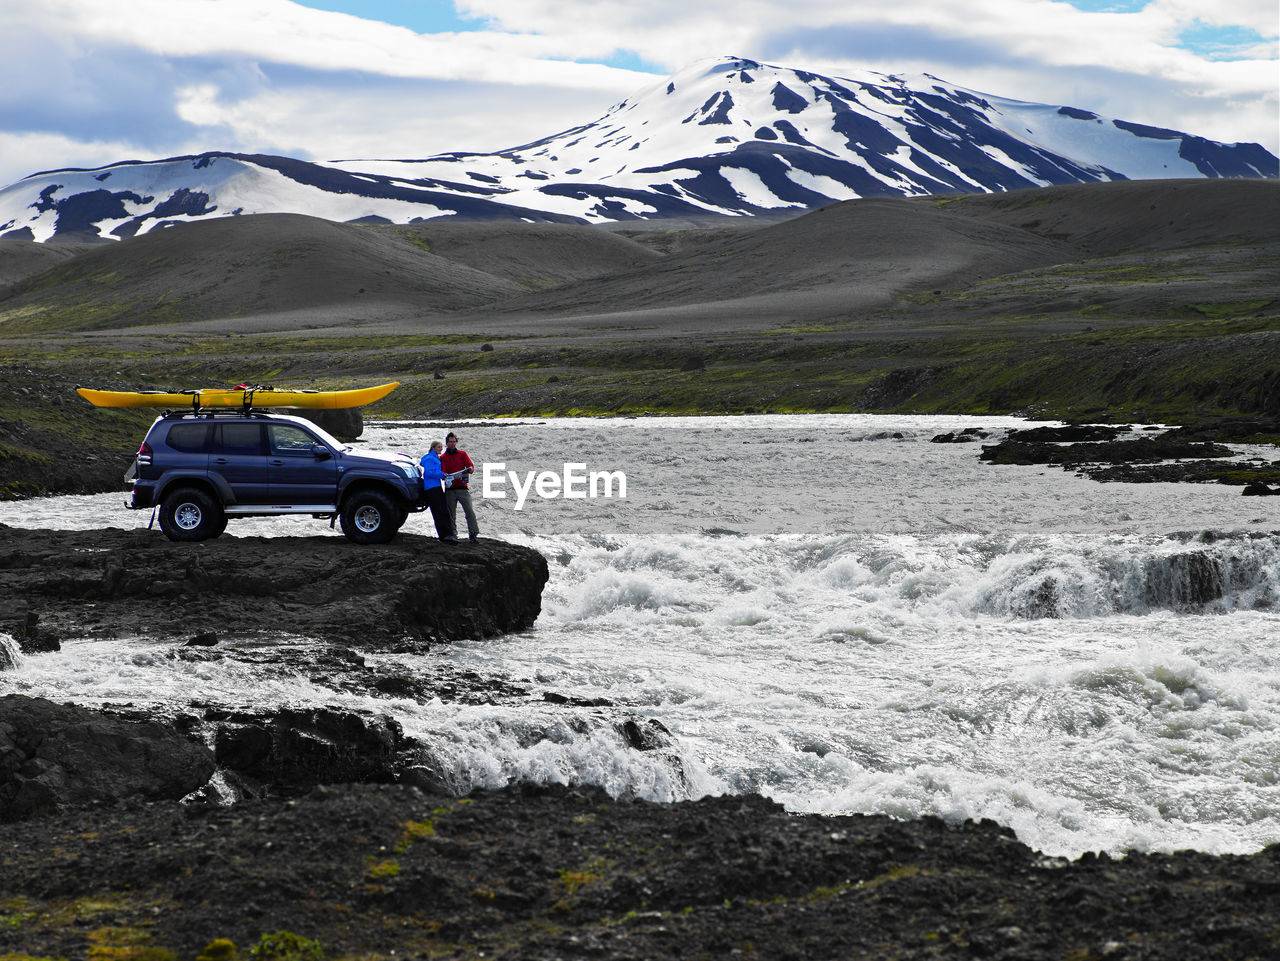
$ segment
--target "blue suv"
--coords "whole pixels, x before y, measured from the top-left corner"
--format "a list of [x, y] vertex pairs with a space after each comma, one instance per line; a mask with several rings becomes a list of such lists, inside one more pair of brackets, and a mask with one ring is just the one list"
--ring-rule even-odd
[[343, 533], [358, 544], [383, 543], [391, 539], [411, 512], [423, 511], [421, 468], [406, 454], [355, 453], [318, 426], [302, 418], [274, 413], [237, 411], [231, 412], [166, 412], [153, 423], [125, 480], [132, 486], [131, 509], [158, 508], [161, 529], [171, 541], [197, 541], [221, 535], [230, 517], [300, 514], [340, 520]]

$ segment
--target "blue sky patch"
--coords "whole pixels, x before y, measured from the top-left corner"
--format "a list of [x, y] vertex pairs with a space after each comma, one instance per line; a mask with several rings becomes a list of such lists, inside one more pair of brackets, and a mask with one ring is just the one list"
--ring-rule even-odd
[[1148, 5], [1149, 0], [1065, 0], [1072, 6], [1079, 10], [1091, 12], [1105, 12], [1130, 13], [1139, 11]]
[[634, 51], [626, 50], [616, 50], [609, 58], [593, 58], [577, 59], [573, 62], [584, 63], [596, 63], [617, 68], [666, 76], [670, 72], [668, 68], [644, 59]]
[[484, 30], [488, 25], [488, 20], [459, 17], [452, 0], [294, 0], [301, 5], [319, 10], [345, 13], [365, 19], [379, 21], [408, 28], [420, 34], [472, 31]]
[[[365, 19], [405, 27], [421, 34], [473, 31], [486, 30], [491, 24], [486, 20], [459, 17], [452, 0], [296, 0], [300, 5], [319, 10], [345, 13]], [[664, 75], [670, 72], [667, 67], [645, 60], [633, 50], [618, 50], [606, 58], [573, 58], [571, 62], [600, 64], [621, 69]]]
[[1177, 46], [1210, 60], [1224, 61], [1256, 58], [1256, 53], [1248, 53], [1267, 41], [1260, 34], [1248, 28], [1232, 26], [1224, 27], [1208, 25], [1197, 20], [1192, 27], [1182, 31]]
[[[1255, 58], [1257, 46], [1266, 42], [1266, 38], [1249, 28], [1237, 26], [1215, 26], [1196, 20], [1192, 26], [1182, 31], [1173, 46], [1183, 49], [1210, 60], [1223, 61]], [[1147, 6], [1150, 0], [1064, 0], [1080, 11], [1110, 13], [1130, 13], [1139, 12]]]

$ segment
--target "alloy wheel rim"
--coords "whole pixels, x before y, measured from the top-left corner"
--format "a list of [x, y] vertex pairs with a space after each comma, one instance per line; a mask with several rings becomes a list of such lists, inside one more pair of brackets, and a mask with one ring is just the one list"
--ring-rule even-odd
[[200, 525], [202, 518], [202, 512], [199, 506], [193, 503], [186, 502], [178, 506], [175, 512], [175, 522], [180, 529], [187, 530], [193, 530]]
[[364, 533], [371, 533], [377, 530], [381, 523], [381, 515], [379, 510], [371, 505], [367, 505], [357, 510], [355, 514], [354, 519], [357, 528]]

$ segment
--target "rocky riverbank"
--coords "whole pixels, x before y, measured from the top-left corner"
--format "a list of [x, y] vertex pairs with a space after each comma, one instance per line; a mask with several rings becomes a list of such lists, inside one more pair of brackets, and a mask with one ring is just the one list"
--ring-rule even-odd
[[613, 800], [597, 789], [515, 788], [454, 799], [399, 785], [322, 787], [292, 800], [258, 800], [227, 808], [163, 801], [77, 809], [52, 818], [0, 826], [0, 957], [148, 959], [390, 959], [395, 958], [610, 959], [757, 958], [784, 959], [1158, 959], [1162, 961], [1273, 958], [1280, 938], [1280, 845], [1247, 857], [1198, 854], [1090, 856], [1071, 862], [1040, 856], [991, 821], [951, 827], [934, 818], [903, 822], [883, 817], [791, 815], [763, 797], [717, 797], [669, 805]]
[[447, 545], [435, 539], [401, 532], [392, 542], [374, 549], [329, 536], [286, 538], [235, 537], [190, 544], [171, 543], [157, 530], [47, 531], [0, 527], [0, 595], [7, 599], [0, 614], [0, 628], [28, 650], [51, 649], [64, 636], [89, 637], [147, 634], [164, 637], [236, 640], [281, 633], [335, 642], [356, 648], [426, 649], [435, 641], [496, 636], [530, 628], [541, 610], [541, 593], [549, 575], [545, 559], [535, 550], [488, 539], [472, 544]]
[[[324, 710], [281, 710], [268, 714], [203, 710], [170, 720], [135, 712], [108, 712], [13, 694], [0, 699], [0, 955], [6, 961], [82, 958], [128, 961], [321, 961], [414, 958], [591, 959], [775, 958], [780, 959], [1147, 959], [1153, 961], [1270, 959], [1280, 944], [1280, 844], [1248, 856], [1131, 853], [1119, 859], [1089, 854], [1074, 861], [1042, 856], [994, 822], [900, 821], [882, 816], [792, 815], [761, 796], [728, 796], [665, 804], [612, 798], [599, 789], [519, 786], [458, 797], [413, 763], [417, 748], [392, 719]], [[633, 750], [660, 750], [669, 742], [660, 725], [632, 720], [621, 726]]]

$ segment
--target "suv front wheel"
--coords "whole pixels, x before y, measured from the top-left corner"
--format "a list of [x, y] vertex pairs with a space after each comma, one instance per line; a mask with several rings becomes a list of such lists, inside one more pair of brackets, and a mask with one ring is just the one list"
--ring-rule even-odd
[[198, 541], [217, 536], [225, 529], [225, 515], [210, 495], [195, 488], [181, 488], [165, 496], [160, 509], [159, 518], [161, 530], [171, 541]]
[[385, 543], [391, 539], [399, 528], [399, 511], [388, 497], [376, 491], [363, 491], [351, 495], [343, 504], [340, 516], [343, 533], [356, 543], [365, 544]]

